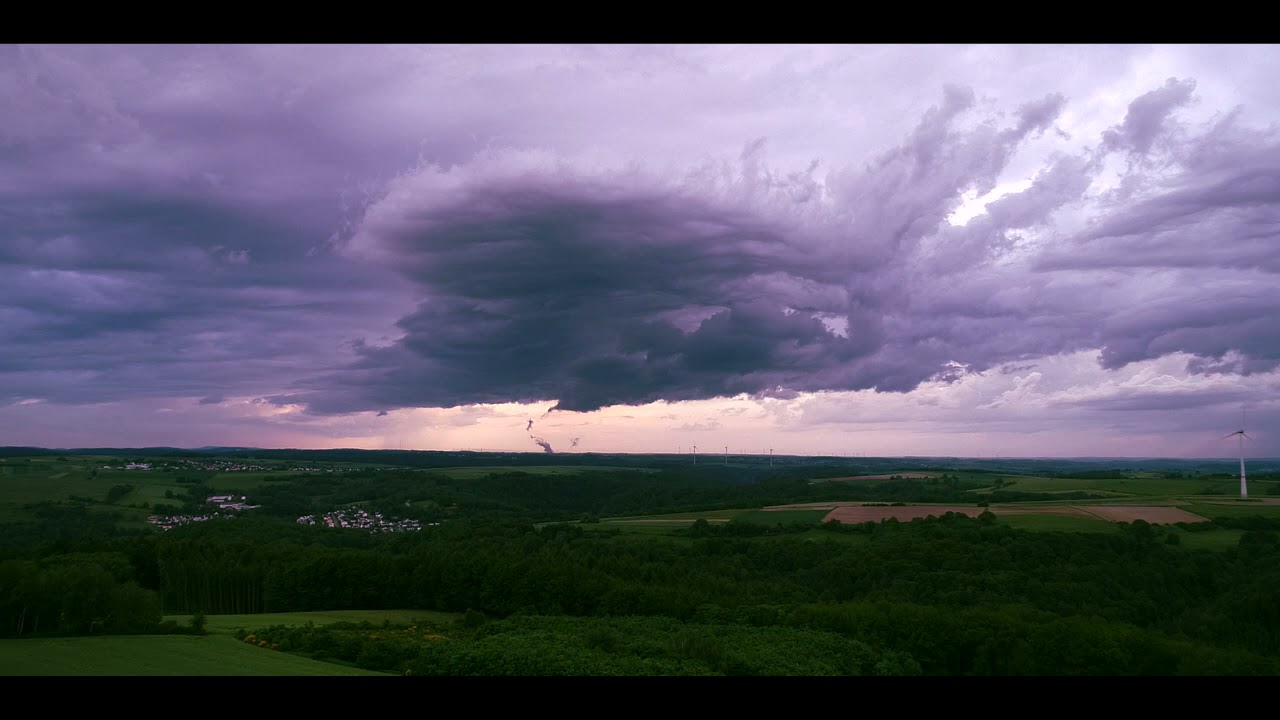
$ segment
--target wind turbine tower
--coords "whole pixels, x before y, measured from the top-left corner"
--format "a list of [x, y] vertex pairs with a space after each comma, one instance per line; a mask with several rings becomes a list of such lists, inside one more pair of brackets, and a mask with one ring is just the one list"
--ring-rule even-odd
[[1240, 468], [1240, 493], [1242, 499], [1247, 499], [1247, 487], [1245, 466], [1243, 448], [1244, 440], [1249, 437], [1243, 428], [1244, 422], [1244, 412], [1242, 408], [1242, 425], [1241, 429], [1226, 436], [1222, 439], [1238, 436], [1239, 442]]

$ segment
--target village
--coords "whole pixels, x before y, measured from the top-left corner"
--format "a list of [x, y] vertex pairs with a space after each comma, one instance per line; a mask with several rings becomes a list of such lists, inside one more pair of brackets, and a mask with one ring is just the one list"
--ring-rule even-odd
[[163, 530], [168, 530], [178, 526], [218, 519], [234, 519], [239, 511], [254, 509], [262, 506], [247, 504], [247, 496], [223, 495], [217, 495], [206, 498], [206, 504], [215, 505], [219, 509], [198, 515], [176, 515], [172, 516], [152, 515], [147, 518], [147, 522]]
[[232, 513], [222, 513], [215, 511], [201, 515], [149, 516], [146, 521], [160, 529], [166, 531], [178, 526], [218, 519], [235, 519], [236, 515]]
[[[298, 517], [297, 523], [307, 525], [324, 525], [335, 528], [364, 529], [374, 533], [405, 532], [412, 532], [421, 530], [423, 526], [420, 521], [409, 519], [393, 520], [384, 518], [379, 512], [370, 513], [362, 508], [348, 508], [329, 512], [319, 516], [309, 515]], [[429, 527], [440, 523], [429, 523]]]

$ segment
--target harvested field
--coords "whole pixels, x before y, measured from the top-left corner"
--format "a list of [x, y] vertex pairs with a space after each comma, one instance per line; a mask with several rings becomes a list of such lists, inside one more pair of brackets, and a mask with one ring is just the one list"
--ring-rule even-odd
[[1115, 522], [1130, 522], [1140, 519], [1152, 524], [1171, 524], [1180, 522], [1195, 523], [1208, 521], [1208, 519], [1176, 507], [1142, 506], [1111, 506], [1091, 505], [1080, 507], [1091, 514], [1103, 519]]

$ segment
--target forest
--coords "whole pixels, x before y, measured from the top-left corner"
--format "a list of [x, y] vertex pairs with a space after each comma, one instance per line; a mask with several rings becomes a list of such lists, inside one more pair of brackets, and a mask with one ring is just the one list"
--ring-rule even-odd
[[[748, 472], [690, 466], [643, 473], [626, 468], [560, 475], [529, 473], [515, 467], [463, 478], [423, 470], [385, 469], [339, 475], [280, 475], [253, 491], [261, 510], [230, 521], [197, 523], [162, 533], [117, 523], [111, 514], [64, 502], [34, 503], [30, 520], [0, 524], [0, 637], [192, 631], [165, 616], [324, 610], [416, 608], [461, 613], [466, 622], [433, 631], [356, 626], [245, 628], [240, 637], [396, 674], [711, 674], [1138, 675], [1275, 674], [1280, 667], [1280, 518], [1233, 513], [1179, 528], [1133, 521], [1106, 533], [1025, 531], [996, 521], [992, 513], [858, 524], [700, 520], [662, 535], [630, 532], [597, 518], [856, 497], [870, 502], [976, 502], [971, 490], [988, 481], [963, 473], [859, 483], [811, 483], [814, 472], [790, 469]], [[294, 517], [354, 502], [441, 523], [413, 533], [378, 534], [297, 524]], [[1182, 536], [1224, 529], [1239, 533], [1235, 545], [1219, 551], [1184, 547]], [[214, 486], [187, 477], [188, 493], [165, 500], [177, 508], [193, 504]]]

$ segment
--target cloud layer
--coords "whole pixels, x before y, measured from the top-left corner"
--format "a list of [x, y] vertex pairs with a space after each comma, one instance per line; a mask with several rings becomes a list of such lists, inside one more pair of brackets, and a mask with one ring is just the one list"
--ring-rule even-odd
[[[981, 371], [1015, 360], [1094, 348], [1107, 368], [1184, 352], [1197, 372], [1262, 372], [1280, 364], [1280, 294], [1274, 290], [1280, 171], [1276, 133], [1241, 128], [1229, 114], [1196, 133], [1170, 117], [1195, 85], [1175, 79], [1133, 100], [1123, 118], [1091, 149], [1051, 157], [1024, 190], [1003, 195], [963, 227], [947, 222], [965, 192], [987, 195], [1022, 142], [1051, 128], [1066, 102], [1058, 93], [1024, 104], [1004, 126], [986, 117], [961, 127], [959, 120], [974, 107], [973, 91], [949, 86], [902, 142], [861, 167], [841, 168], [818, 181], [812, 172], [772, 172], [758, 142], [749, 144], [735, 164], [704, 164], [679, 177], [659, 176], [637, 167], [614, 172], [533, 153], [490, 153], [448, 170], [429, 164], [392, 182], [343, 249], [348, 255], [393, 265], [419, 289], [420, 307], [397, 322], [404, 336], [390, 345], [359, 347], [360, 362], [291, 400], [331, 413], [389, 405], [424, 406], [556, 400], [558, 410], [593, 410], [609, 405], [825, 390], [909, 391], [956, 366]], [[1115, 188], [1098, 186], [1110, 160], [1125, 163]], [[1076, 229], [1058, 228], [1056, 216], [1076, 213]]]
[[[1277, 59], [1274, 47], [795, 47], [75, 47], [0, 47], [0, 166], [0, 419], [134, 402], [214, 415], [263, 404], [288, 413], [246, 414], [248, 424], [306, 415], [313, 432], [355, 412], [384, 417], [401, 409], [532, 402], [570, 412], [742, 397], [799, 408], [839, 393], [906, 393], [915, 399], [986, 376], [1021, 379], [962, 408], [971, 416], [1024, 404], [1050, 416], [1066, 408], [1189, 409], [1240, 402], [1245, 377], [1266, 384], [1280, 365], [1280, 175], [1279, 96], [1261, 68]], [[1150, 362], [1179, 362], [1180, 382], [1208, 382], [1188, 395], [1145, 385], [1044, 400], [1048, 367], [1083, 378], [1069, 358], [1087, 357], [1102, 372], [1136, 372]], [[722, 420], [690, 414], [671, 426], [709, 427]], [[573, 438], [545, 437], [560, 449]]]

